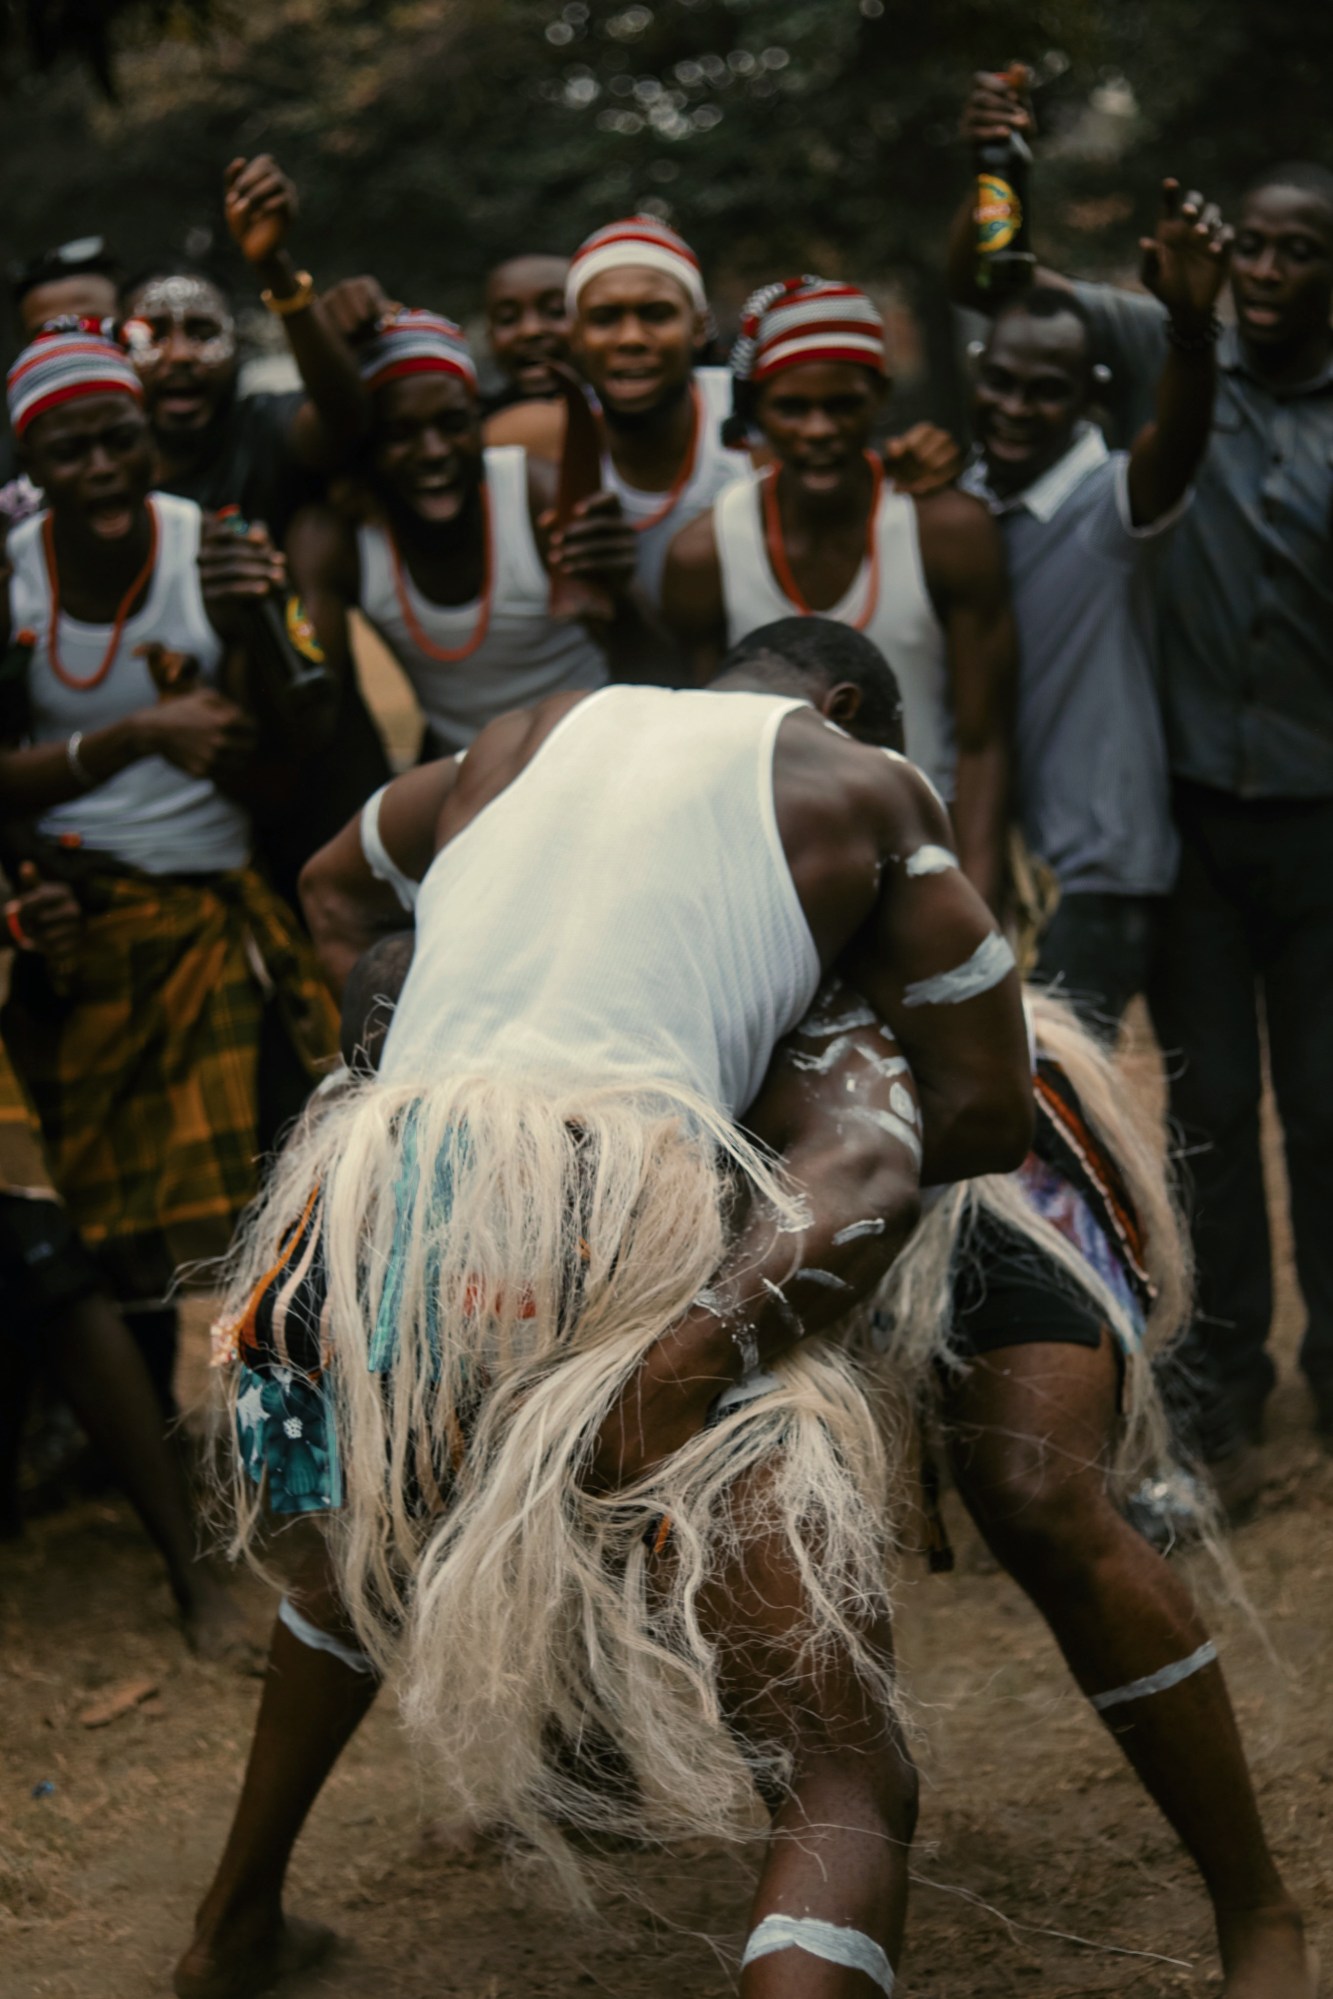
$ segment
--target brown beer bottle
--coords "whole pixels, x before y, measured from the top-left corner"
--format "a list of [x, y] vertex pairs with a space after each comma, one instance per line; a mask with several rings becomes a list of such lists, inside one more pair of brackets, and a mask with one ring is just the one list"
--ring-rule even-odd
[[[974, 149], [976, 195], [974, 210], [976, 250], [976, 281], [979, 288], [992, 291], [1014, 290], [1029, 282], [1037, 260], [1031, 246], [1029, 192], [1030, 149], [1022, 135], [1011, 131], [1004, 139], [979, 141]], [[1026, 66], [1019, 64], [1002, 73], [1005, 82], [1017, 93], [1026, 89], [1031, 79]]]

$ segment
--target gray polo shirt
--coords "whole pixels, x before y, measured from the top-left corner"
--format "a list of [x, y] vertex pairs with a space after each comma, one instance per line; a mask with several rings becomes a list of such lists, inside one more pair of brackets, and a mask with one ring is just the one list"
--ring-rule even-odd
[[1166, 744], [1156, 682], [1153, 637], [1153, 571], [1187, 502], [1144, 530], [1132, 526], [1127, 486], [1128, 454], [1109, 453], [1099, 430], [1085, 423], [1064, 457], [1024, 491], [1003, 501], [988, 491], [983, 461], [975, 461], [959, 483], [991, 506], [1004, 536], [1020, 650], [1015, 753], [1019, 821], [1030, 848], [1052, 866], [1065, 893], [1165, 894], [1173, 884], [1179, 848], [1169, 810]]
[[[1229, 327], [1218, 344], [1219, 384], [1210, 444], [1196, 481], [1196, 503], [1175, 537], [1158, 579], [1160, 656], [1171, 768], [1179, 776], [1247, 798], [1320, 798], [1333, 796], [1333, 357], [1319, 376], [1299, 388], [1276, 395], [1249, 372], [1237, 333]], [[1166, 351], [1165, 314], [1156, 301], [1109, 287], [1081, 284], [1075, 289], [1092, 316], [1097, 353], [1111, 366], [1117, 403], [1128, 421], [1148, 417]]]

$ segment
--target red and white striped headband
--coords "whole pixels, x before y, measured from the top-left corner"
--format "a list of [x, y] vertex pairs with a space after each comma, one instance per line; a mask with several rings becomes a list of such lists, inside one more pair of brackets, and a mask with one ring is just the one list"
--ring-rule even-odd
[[742, 381], [759, 382], [787, 368], [811, 362], [847, 362], [866, 367], [880, 375], [887, 375], [887, 349], [883, 319], [869, 297], [857, 288], [805, 274], [761, 288], [747, 300], [730, 364], [733, 376]]
[[645, 267], [672, 277], [684, 288], [696, 312], [708, 311], [699, 261], [679, 234], [653, 217], [639, 214], [607, 225], [587, 238], [571, 259], [566, 286], [567, 310], [575, 312], [581, 291], [591, 279], [609, 270]]
[[360, 350], [358, 360], [361, 379], [371, 391], [394, 379], [417, 373], [444, 372], [457, 376], [475, 391], [477, 384], [476, 368], [460, 326], [445, 317], [425, 310], [404, 308], [382, 321], [374, 337]]
[[10, 423], [16, 437], [22, 437], [32, 422], [48, 410], [75, 399], [100, 394], [123, 393], [142, 403], [143, 391], [137, 374], [125, 350], [101, 332], [97, 321], [90, 321], [41, 333], [19, 355], [7, 374], [7, 404]]

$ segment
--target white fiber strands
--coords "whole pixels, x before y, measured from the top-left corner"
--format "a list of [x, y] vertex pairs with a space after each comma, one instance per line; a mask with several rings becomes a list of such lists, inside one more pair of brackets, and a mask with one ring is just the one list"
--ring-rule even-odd
[[1188, 1311], [1191, 1291], [1188, 1240], [1169, 1179], [1159, 1130], [1151, 1106], [1138, 1103], [1109, 1051], [1083, 1028], [1067, 1005], [1039, 988], [1024, 989], [1040, 1051], [1057, 1059], [1077, 1093], [1087, 1119], [1122, 1176], [1144, 1235], [1146, 1268], [1158, 1291], [1142, 1341], [1118, 1297], [1060, 1231], [1036, 1214], [1014, 1175], [990, 1175], [950, 1188], [928, 1212], [886, 1278], [876, 1301], [876, 1318], [892, 1326], [886, 1348], [897, 1379], [929, 1402], [938, 1394], [940, 1364], [956, 1375], [960, 1364], [950, 1342], [953, 1280], [971, 1252], [972, 1233], [982, 1212], [989, 1213], [1033, 1247], [1034, 1255], [1055, 1262], [1065, 1280], [1091, 1300], [1119, 1343], [1125, 1358], [1123, 1421], [1118, 1432], [1114, 1475], [1121, 1491], [1171, 1461], [1168, 1426], [1150, 1362], [1180, 1334]]
[[[823, 1341], [775, 1363], [771, 1388], [730, 1409], [650, 1477], [610, 1495], [589, 1491], [585, 1476], [601, 1424], [644, 1353], [709, 1285], [743, 1189], [772, 1212], [775, 1231], [798, 1224], [800, 1211], [767, 1162], [723, 1117], [679, 1092], [573, 1087], [554, 1093], [526, 1079], [471, 1075], [437, 1079], [419, 1089], [359, 1078], [319, 1100], [283, 1152], [233, 1260], [228, 1310], [238, 1313], [315, 1185], [320, 1187], [329, 1280], [327, 1371], [346, 1501], [327, 1533], [355, 1639], [381, 1671], [397, 1671], [404, 1714], [433, 1779], [431, 1805], [448, 1816], [509, 1825], [558, 1868], [564, 1892], [581, 1900], [585, 1883], [562, 1829], [753, 1838], [758, 1818], [756, 1782], [783, 1779], [778, 1753], [738, 1743], [724, 1723], [705, 1590], [754, 1538], [785, 1545], [802, 1578], [807, 1618], [797, 1640], [813, 1658], [843, 1648], [888, 1711], [898, 1698], [891, 1675], [862, 1637], [885, 1606], [889, 1560], [887, 1447], [853, 1360]], [[236, 1541], [248, 1549], [256, 1538], [255, 1508], [241, 1504]]]

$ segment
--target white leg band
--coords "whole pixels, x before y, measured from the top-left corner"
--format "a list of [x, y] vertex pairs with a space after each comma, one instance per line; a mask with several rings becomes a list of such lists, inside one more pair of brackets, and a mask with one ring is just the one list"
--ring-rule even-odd
[[742, 1960], [742, 1970], [758, 1959], [786, 1948], [797, 1948], [824, 1960], [863, 1973], [875, 1981], [890, 1999], [894, 1988], [894, 1973], [884, 1950], [864, 1933], [816, 1919], [773, 1914], [764, 1918], [749, 1937]]
[[376, 1668], [367, 1655], [346, 1644], [334, 1635], [324, 1632], [303, 1616], [290, 1599], [284, 1597], [279, 1604], [278, 1619], [300, 1643], [312, 1649], [326, 1652], [356, 1673], [374, 1675]]
[[1116, 1689], [1090, 1697], [1092, 1706], [1099, 1712], [1168, 1690], [1217, 1660], [1217, 1646], [1210, 1639], [1186, 1658]]

